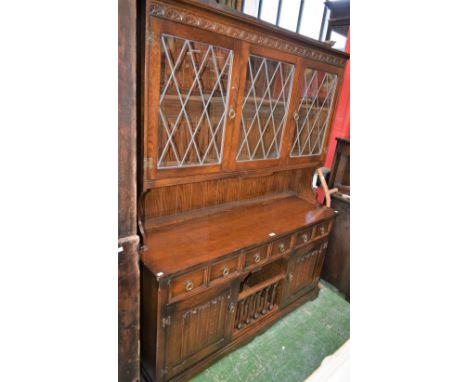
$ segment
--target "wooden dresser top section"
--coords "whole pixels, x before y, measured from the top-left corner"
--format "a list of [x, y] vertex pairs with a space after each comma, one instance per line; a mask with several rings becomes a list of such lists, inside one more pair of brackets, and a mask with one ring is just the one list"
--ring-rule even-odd
[[143, 263], [155, 274], [162, 272], [166, 275], [174, 274], [239, 250], [271, 241], [275, 237], [268, 234], [274, 233], [278, 236], [294, 231], [304, 226], [311, 225], [334, 216], [333, 210], [318, 204], [313, 204], [296, 196], [291, 196], [281, 199], [237, 208], [217, 214], [159, 228], [147, 233], [147, 242], [148, 249], [142, 256]]

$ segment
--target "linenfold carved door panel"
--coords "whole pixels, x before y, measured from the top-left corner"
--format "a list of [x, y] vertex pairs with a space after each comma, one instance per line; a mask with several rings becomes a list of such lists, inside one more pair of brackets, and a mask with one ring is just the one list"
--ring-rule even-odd
[[166, 365], [167, 379], [172, 377], [228, 343], [232, 334], [239, 287], [239, 279], [223, 285], [218, 288], [213, 288], [208, 292], [168, 306], [166, 319], [169, 323], [166, 328]]
[[311, 248], [302, 252], [304, 252], [292, 257], [289, 262], [289, 266], [286, 286], [285, 291], [285, 301], [286, 303], [292, 300], [305, 289], [312, 286], [313, 284], [316, 273], [316, 267], [319, 261], [320, 253], [320, 246], [315, 246]]

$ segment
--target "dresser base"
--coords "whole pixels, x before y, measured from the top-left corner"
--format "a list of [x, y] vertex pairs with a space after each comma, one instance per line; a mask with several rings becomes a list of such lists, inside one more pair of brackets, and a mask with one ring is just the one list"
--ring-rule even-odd
[[[267, 330], [278, 320], [308, 301], [313, 300], [318, 297], [320, 288], [318, 284], [314, 289], [306, 293], [301, 297], [292, 302], [288, 305], [278, 310], [273, 314], [264, 318], [258, 324], [247, 330], [238, 337], [234, 339], [227, 345], [223, 348], [200, 361], [195, 365], [170, 380], [170, 382], [183, 382], [189, 380], [229, 353], [250, 342], [257, 336], [263, 333]], [[144, 366], [142, 366], [142, 381], [147, 382], [153, 381], [148, 376]]]

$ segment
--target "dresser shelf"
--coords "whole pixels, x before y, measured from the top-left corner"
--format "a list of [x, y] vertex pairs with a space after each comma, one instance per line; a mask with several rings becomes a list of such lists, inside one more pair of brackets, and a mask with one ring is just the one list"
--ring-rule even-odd
[[318, 223], [334, 216], [333, 210], [314, 203], [309, 202], [297, 196], [292, 196], [280, 199], [271, 199], [261, 203], [235, 208], [199, 218], [158, 228], [148, 232], [146, 241], [149, 249], [142, 256], [143, 263], [154, 273], [175, 274], [193, 266], [214, 260], [219, 257], [275, 239], [300, 228]]

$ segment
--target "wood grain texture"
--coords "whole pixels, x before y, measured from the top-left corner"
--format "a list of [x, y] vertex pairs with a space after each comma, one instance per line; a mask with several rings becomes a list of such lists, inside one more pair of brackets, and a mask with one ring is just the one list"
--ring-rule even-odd
[[123, 251], [118, 254], [118, 362], [118, 377], [120, 382], [132, 382], [139, 381], [140, 376], [140, 347], [139, 343], [140, 335], [140, 283], [139, 260], [139, 237], [136, 235], [119, 240], [119, 246], [122, 246]]
[[136, 161], [136, 76], [136, 0], [119, 0], [119, 11], [118, 22], [119, 26], [118, 47], [118, 139], [119, 157], [118, 174], [119, 178], [118, 197], [118, 230], [120, 238], [136, 234], [136, 206], [137, 202]]
[[118, 5], [118, 139], [118, 228], [119, 246], [123, 249], [118, 255], [118, 381], [123, 382], [134, 382], [140, 380], [140, 362], [139, 331], [140, 305], [139, 292], [140, 288], [139, 263], [139, 238], [137, 234], [137, 192], [136, 155], [137, 147], [136, 138], [137, 130], [136, 119], [137, 115], [136, 106], [136, 59], [137, 55], [136, 44], [136, 0], [119, 0]]
[[160, 272], [167, 274], [172, 274], [202, 263], [256, 244], [272, 240], [270, 234], [274, 233], [279, 236], [306, 226], [318, 223], [322, 220], [331, 219], [334, 215], [333, 210], [312, 204], [297, 197], [286, 198], [245, 207], [241, 207], [214, 215], [191, 220], [178, 224], [163, 227], [147, 233], [147, 242], [148, 250], [142, 255], [142, 259], [145, 264], [155, 275]]
[[336, 146], [335, 153], [331, 170], [329, 180], [329, 187], [333, 188], [337, 187], [341, 191], [349, 195], [350, 181], [350, 143], [349, 139], [341, 138], [336, 138]]
[[[311, 185], [313, 172], [324, 163], [325, 152], [311, 157], [290, 158], [290, 150], [295, 131], [294, 113], [301, 98], [304, 70], [309, 67], [341, 77], [347, 56], [323, 44], [239, 14], [209, 1], [169, 0], [142, 1], [142, 50], [139, 54], [141, 65], [141, 164], [141, 187], [138, 216], [142, 235], [142, 345], [144, 378], [154, 382], [185, 380], [217, 358], [248, 340], [296, 306], [315, 296], [328, 238], [335, 216], [334, 211], [317, 204]], [[251, 146], [259, 147], [263, 136], [269, 142], [275, 137], [268, 120], [285, 118], [282, 142], [273, 155], [268, 150], [254, 160], [237, 160], [243, 113], [257, 119], [257, 128], [244, 135]], [[269, 79], [256, 76], [256, 90], [249, 93], [252, 81], [248, 63], [252, 55], [261, 57], [267, 72], [279, 61], [286, 63], [284, 74], [295, 65], [290, 98], [281, 99], [281, 108], [271, 110], [271, 100], [280, 96], [283, 83], [273, 76]], [[218, 153], [208, 152], [212, 123], [223, 121], [223, 112], [229, 116], [224, 126], [224, 139], [212, 134]], [[229, 83], [219, 75], [215, 62], [226, 63], [227, 51], [232, 52], [232, 68]], [[211, 49], [218, 52], [203, 71], [203, 53]], [[175, 71], [163, 51], [169, 49], [180, 64]], [[220, 79], [225, 90], [211, 88]], [[195, 84], [201, 91], [192, 95]], [[270, 100], [262, 104], [267, 92]], [[166, 156], [170, 144], [172, 152]], [[327, 113], [333, 110], [327, 105]]]
[[184, 212], [218, 206], [229, 203], [248, 200], [289, 191], [301, 194], [311, 189], [310, 185], [314, 169], [307, 168], [277, 172], [263, 176], [239, 177], [213, 180], [155, 188], [151, 190], [145, 195], [144, 208], [146, 221], [160, 217], [179, 214]]
[[[248, 18], [204, 2], [194, 1], [167, 1], [147, 2], [147, 21], [148, 35], [146, 41], [143, 85], [144, 89], [142, 103], [144, 111], [143, 148], [144, 158], [153, 162], [144, 170], [143, 185], [144, 189], [177, 183], [180, 179], [198, 175], [213, 176], [223, 175], [230, 172], [267, 170], [290, 166], [297, 168], [302, 165], [313, 164], [320, 166], [326, 154], [326, 143], [320, 155], [290, 158], [289, 154], [294, 132], [294, 122], [292, 117], [297, 108], [301, 90], [298, 86], [306, 67], [338, 75], [340, 85], [343, 72], [342, 65], [334, 65], [339, 61], [344, 63], [348, 56], [325, 45], [289, 32], [268, 26], [261, 22], [253, 22]], [[158, 115], [154, 110], [154, 105], [159, 105], [160, 85], [168, 75], [165, 71], [161, 72], [161, 36], [162, 32], [185, 39], [192, 40], [194, 44], [207, 44], [230, 49], [234, 55], [230, 85], [226, 92], [228, 102], [226, 109], [235, 111], [234, 117], [226, 119], [224, 142], [219, 142], [222, 155], [222, 163], [210, 162], [203, 166], [157, 169], [159, 146], [165, 142], [160, 133], [161, 128]], [[278, 158], [252, 161], [236, 161], [248, 63], [250, 54], [296, 64], [294, 90], [286, 111], [283, 137]], [[180, 147], [186, 147], [189, 136], [188, 130], [179, 128], [174, 130], [174, 139]], [[193, 104], [186, 106], [192, 118], [196, 119], [202, 110]], [[179, 102], [175, 99], [166, 112], [174, 116], [178, 114]], [[257, 136], [255, 128], [249, 132], [248, 140], [254, 147]], [[222, 115], [216, 112], [221, 104], [210, 105], [210, 115]], [[196, 141], [201, 145], [206, 141], [205, 133], [197, 134]], [[269, 108], [262, 105], [260, 114], [269, 114]], [[271, 83], [271, 92], [275, 93], [278, 83]], [[204, 121], [201, 125], [200, 131], [208, 131]], [[264, 129], [264, 136], [272, 135], [270, 129]], [[327, 128], [325, 136], [325, 144], [330, 134]], [[281, 35], [280, 41], [274, 39]], [[328, 112], [333, 112], [333, 106]]]
[[332, 208], [340, 212], [336, 219], [335, 227], [330, 236], [328, 252], [324, 263], [322, 277], [336, 287], [340, 292], [344, 294], [347, 301], [350, 301], [350, 200], [342, 197], [336, 194], [332, 194]]
[[[213, 32], [252, 43], [301, 56], [341, 67], [345, 65], [348, 54], [332, 49], [326, 44], [287, 31], [274, 28], [275, 34], [270, 34], [271, 26], [267, 23], [250, 18], [243, 17], [222, 7], [217, 7], [217, 18], [211, 18], [215, 4], [211, 3], [208, 7], [205, 2], [191, 0], [190, 4], [201, 8], [196, 9], [189, 9], [180, 5], [190, 2], [183, 0], [176, 5], [161, 1], [157, 1], [152, 4], [150, 10], [151, 16], [193, 26]], [[199, 14], [202, 8], [206, 13]], [[236, 24], [231, 23], [235, 18]], [[238, 27], [238, 22], [243, 27]], [[306, 41], [307, 45], [302, 44]], [[218, 15], [225, 16], [222, 18]]]

